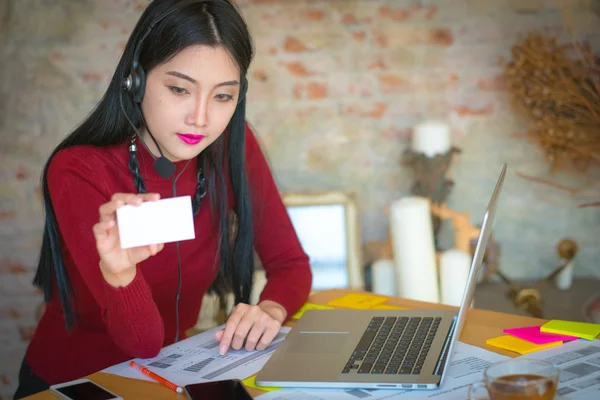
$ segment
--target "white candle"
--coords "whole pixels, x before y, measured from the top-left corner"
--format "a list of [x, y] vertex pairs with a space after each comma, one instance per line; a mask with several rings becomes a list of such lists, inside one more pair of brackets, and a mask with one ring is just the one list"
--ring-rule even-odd
[[396, 266], [396, 288], [399, 296], [410, 299], [436, 303], [439, 303], [439, 287], [436, 266], [434, 241], [429, 199], [422, 197], [405, 197], [393, 203], [391, 207], [391, 235]]
[[390, 296], [396, 296], [396, 284], [395, 271], [396, 267], [393, 261], [385, 259], [379, 259], [374, 262], [371, 267], [372, 275], [372, 291], [375, 293]]
[[556, 286], [559, 290], [564, 291], [570, 289], [572, 285], [573, 275], [573, 268], [574, 264], [573, 260], [562, 260], [568, 263], [566, 267], [555, 277], [555, 282]]
[[451, 148], [451, 134], [450, 127], [445, 123], [437, 121], [425, 121], [416, 125], [413, 130], [412, 143], [412, 150], [416, 153], [422, 153], [429, 157], [433, 157], [438, 154], [446, 154]]
[[452, 249], [443, 253], [440, 258], [440, 273], [441, 301], [444, 305], [459, 306], [462, 300], [469, 274], [472, 259], [471, 255], [456, 249]]

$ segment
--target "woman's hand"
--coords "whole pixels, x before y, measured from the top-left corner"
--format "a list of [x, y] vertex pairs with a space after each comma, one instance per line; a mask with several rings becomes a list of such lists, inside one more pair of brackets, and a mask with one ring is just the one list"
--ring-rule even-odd
[[279, 332], [282, 324], [286, 317], [286, 311], [282, 306], [272, 301], [265, 300], [258, 305], [250, 305], [241, 303], [236, 306], [228, 319], [225, 328], [215, 333], [216, 340], [220, 341], [219, 351], [221, 355], [224, 355], [230, 347], [236, 350], [240, 350], [243, 346], [247, 351], [258, 350], [263, 350], [269, 345]]
[[100, 257], [100, 268], [104, 277], [108, 283], [115, 287], [126, 286], [136, 277], [136, 264], [156, 254], [162, 250], [165, 244], [156, 244], [126, 249], [120, 248], [120, 239], [117, 225], [116, 210], [125, 204], [137, 206], [146, 201], [156, 201], [160, 199], [160, 194], [129, 194], [117, 193], [112, 196], [111, 201], [99, 206], [99, 222], [93, 228], [98, 253]]

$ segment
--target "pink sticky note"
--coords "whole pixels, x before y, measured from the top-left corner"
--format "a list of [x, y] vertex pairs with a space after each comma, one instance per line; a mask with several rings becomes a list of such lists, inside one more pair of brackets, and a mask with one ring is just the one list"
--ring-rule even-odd
[[578, 339], [578, 337], [542, 332], [540, 330], [540, 326], [531, 326], [527, 327], [506, 329], [502, 331], [505, 333], [529, 341], [536, 344], [544, 344], [559, 341], [569, 341]]

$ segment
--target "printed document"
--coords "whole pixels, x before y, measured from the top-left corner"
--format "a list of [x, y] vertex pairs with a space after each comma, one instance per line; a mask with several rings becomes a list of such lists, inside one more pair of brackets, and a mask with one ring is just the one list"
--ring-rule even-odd
[[600, 340], [592, 340], [580, 339], [575, 341], [565, 343], [561, 346], [522, 356], [524, 358], [531, 359], [546, 360], [551, 362], [560, 369], [559, 383], [557, 393], [561, 399], [570, 400], [581, 400], [600, 399]]
[[[161, 350], [157, 357], [146, 359], [133, 359], [139, 364], [151, 370], [162, 377], [180, 386], [195, 383], [229, 379], [243, 379], [256, 373], [263, 367], [270, 356], [281, 343], [291, 328], [282, 326], [279, 333], [265, 350], [248, 352], [244, 349], [238, 350], [229, 349], [225, 355], [221, 356], [218, 351], [219, 342], [214, 339], [214, 333], [226, 325], [222, 325], [213, 329], [191, 337], [166, 347]], [[129, 361], [105, 369], [101, 371], [125, 377], [153, 381], [153, 379], [146, 376], [129, 366]]]

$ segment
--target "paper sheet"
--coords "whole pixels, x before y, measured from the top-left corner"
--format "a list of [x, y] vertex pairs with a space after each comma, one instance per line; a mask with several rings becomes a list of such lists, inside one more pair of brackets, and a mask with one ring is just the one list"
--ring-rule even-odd
[[438, 399], [451, 400], [466, 400], [469, 385], [481, 379], [483, 369], [493, 363], [507, 359], [508, 357], [474, 346], [459, 342], [455, 346], [452, 360], [441, 389], [431, 391], [412, 391], [365, 389], [283, 389], [258, 396], [257, 399], [264, 400], [356, 400], [360, 399], [371, 400], [393, 399], [410, 400]]
[[[218, 351], [218, 343], [214, 338], [214, 333], [224, 327], [223, 325], [168, 346], [162, 349], [157, 357], [146, 359], [135, 359], [136, 362], [179, 386], [196, 383], [228, 379], [243, 379], [257, 373], [265, 365], [267, 360], [284, 339], [291, 328], [287, 327], [282, 327], [279, 334], [265, 350], [248, 352], [243, 349], [237, 351], [231, 349], [222, 357]], [[129, 366], [129, 361], [108, 368], [100, 371], [131, 378], [154, 381]]]
[[561, 396], [560, 399], [571, 400], [587, 400], [600, 398], [600, 340], [595, 340], [591, 341], [580, 339], [566, 343], [561, 346], [529, 354], [521, 358], [544, 360], [548, 360], [560, 369], [560, 374], [557, 394]]

